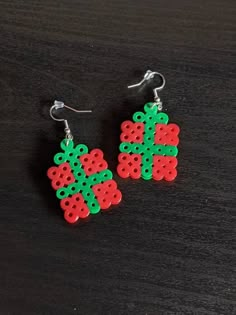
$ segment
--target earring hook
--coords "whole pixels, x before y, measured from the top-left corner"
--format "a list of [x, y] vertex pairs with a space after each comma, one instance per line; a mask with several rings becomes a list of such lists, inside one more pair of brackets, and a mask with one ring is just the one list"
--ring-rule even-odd
[[56, 110], [64, 108], [64, 107], [72, 111], [79, 113], [90, 113], [93, 111], [91, 110], [78, 110], [74, 108], [64, 104], [64, 102], [55, 100], [54, 103], [55, 104], [51, 106], [50, 111], [50, 116], [53, 120], [58, 121], [64, 122], [65, 128], [64, 130], [66, 134], [65, 139], [66, 137], [66, 145], [68, 145], [69, 141], [69, 140], [73, 140], [73, 137], [69, 127], [68, 121], [66, 119], [62, 118], [57, 118], [53, 115], [53, 111]]
[[50, 111], [50, 115], [53, 120], [58, 121], [66, 121], [65, 119], [61, 118], [57, 118], [53, 115], [53, 111], [56, 110], [60, 109], [65, 107], [66, 108], [72, 111], [79, 113], [90, 113], [93, 111], [91, 110], [78, 110], [65, 104], [63, 103], [65, 102], [55, 100], [53, 106], [51, 106]]
[[155, 105], [158, 105], [158, 109], [160, 110], [162, 109], [162, 105], [160, 101], [160, 96], [159, 98], [158, 92], [162, 90], [164, 87], [166, 83], [165, 77], [161, 74], [161, 73], [149, 70], [147, 70], [147, 71], [144, 75], [143, 79], [138, 83], [137, 84], [129, 85], [128, 88], [132, 88], [136, 87], [141, 86], [144, 82], [154, 78], [155, 75], [158, 75], [161, 79], [162, 82], [161, 85], [153, 89]]

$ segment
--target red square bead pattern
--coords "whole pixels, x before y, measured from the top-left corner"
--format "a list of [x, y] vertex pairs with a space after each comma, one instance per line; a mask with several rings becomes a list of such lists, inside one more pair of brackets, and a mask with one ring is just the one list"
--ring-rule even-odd
[[143, 123], [134, 123], [130, 121], [125, 121], [121, 124], [121, 128], [122, 132], [120, 137], [122, 142], [143, 143], [144, 126]]
[[141, 176], [141, 167], [142, 159], [141, 155], [137, 154], [120, 153], [118, 159], [119, 160], [118, 171], [119, 174], [122, 174], [121, 178], [126, 178], [130, 177], [134, 179], [139, 179]]
[[154, 156], [153, 165], [153, 179], [157, 180], [161, 180], [164, 179], [167, 181], [171, 181], [176, 177], [177, 173], [176, 169], [177, 163], [177, 159], [176, 157], [168, 156], [169, 157], [163, 156]]
[[179, 140], [178, 135], [180, 130], [178, 126], [175, 124], [169, 124], [167, 125], [163, 124], [158, 124], [156, 125], [155, 136], [155, 144], [161, 144], [177, 146], [179, 142]]
[[75, 179], [72, 173], [69, 163], [67, 163], [65, 162], [58, 166], [59, 167], [54, 166], [49, 169], [47, 173], [48, 177], [52, 180], [51, 184], [54, 190], [55, 189], [56, 190], [65, 186], [67, 186], [72, 183], [75, 182]]
[[102, 209], [104, 210], [108, 209], [111, 205], [115, 205], [119, 203], [121, 199], [121, 193], [118, 189], [117, 191], [117, 185], [115, 181], [113, 180], [109, 180], [105, 182], [100, 184], [94, 185], [93, 188], [92, 188]]
[[107, 169], [108, 165], [106, 161], [103, 158], [103, 152], [99, 149], [93, 149], [90, 153], [84, 154], [84, 155], [80, 157], [80, 161], [83, 166], [85, 172], [87, 176], [89, 176], [93, 174], [101, 171]]

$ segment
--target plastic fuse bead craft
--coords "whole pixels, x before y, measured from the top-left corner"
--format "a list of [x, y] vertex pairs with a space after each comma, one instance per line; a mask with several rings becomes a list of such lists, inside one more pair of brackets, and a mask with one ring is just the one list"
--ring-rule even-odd
[[87, 145], [81, 144], [74, 146], [73, 140], [63, 140], [61, 143], [61, 148], [63, 152], [57, 153], [54, 157], [54, 161], [57, 166], [53, 166], [49, 168], [47, 174], [51, 181], [51, 185], [56, 191], [56, 195], [60, 200], [60, 205], [64, 213], [64, 217], [67, 222], [72, 223], [77, 222], [79, 218], [84, 218], [88, 217], [90, 213], [95, 214], [101, 210], [106, 210], [112, 205], [120, 204], [119, 203], [122, 197], [121, 193], [117, 186], [116, 182], [112, 179], [113, 175], [103, 157], [103, 152], [99, 149], [93, 149], [89, 154]]
[[137, 179], [142, 178], [145, 180], [153, 179], [158, 181], [163, 179], [167, 181], [173, 181], [177, 175], [176, 165], [177, 167], [177, 157], [178, 151], [177, 146], [179, 142], [178, 135], [181, 129], [175, 124], [168, 124], [169, 119], [168, 115], [162, 112], [158, 112], [157, 106], [152, 106], [155, 104], [151, 102], [144, 105], [144, 112], [136, 112], [133, 116], [133, 121], [124, 121], [121, 126], [122, 132], [120, 138], [121, 142], [120, 147], [121, 152], [118, 157], [119, 165], [118, 163], [117, 171], [120, 177], [125, 178], [132, 177], [130, 178]]

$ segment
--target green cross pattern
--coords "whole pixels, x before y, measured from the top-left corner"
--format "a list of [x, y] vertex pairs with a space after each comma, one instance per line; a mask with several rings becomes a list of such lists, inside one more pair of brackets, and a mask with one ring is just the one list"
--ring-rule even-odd
[[170, 156], [177, 156], [178, 150], [176, 146], [167, 145], [161, 144], [155, 144], [155, 130], [156, 124], [167, 124], [169, 120], [168, 114], [162, 113], [157, 113], [157, 106], [152, 106], [155, 104], [151, 102], [145, 104], [144, 109], [145, 113], [139, 112], [134, 113], [133, 118], [134, 122], [139, 122], [144, 123], [144, 132], [143, 143], [138, 143], [122, 142], [120, 145], [120, 151], [126, 153], [140, 154], [142, 157], [142, 162], [141, 175], [143, 179], [148, 180], [152, 179], [153, 155]]

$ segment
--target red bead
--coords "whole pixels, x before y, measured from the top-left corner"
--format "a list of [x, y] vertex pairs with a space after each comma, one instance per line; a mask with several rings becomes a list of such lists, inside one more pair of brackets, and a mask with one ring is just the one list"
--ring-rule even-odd
[[116, 189], [115, 192], [111, 193], [111, 202], [114, 206], [115, 205], [119, 204], [122, 198], [122, 194], [120, 190]]
[[177, 170], [175, 169], [166, 169], [165, 175], [164, 178], [166, 181], [172, 181], [176, 178], [177, 174]]
[[107, 210], [111, 205], [111, 199], [109, 195], [105, 195], [103, 196], [98, 196], [97, 199], [100, 206], [102, 210]]
[[176, 124], [172, 123], [167, 125], [168, 129], [168, 131], [172, 133], [172, 134], [177, 136], [179, 134], [180, 130], [179, 126]]
[[51, 179], [55, 179], [57, 178], [59, 174], [58, 169], [58, 167], [54, 166], [52, 167], [50, 167], [47, 172], [47, 176], [49, 177], [49, 179], [53, 180]]
[[102, 183], [98, 184], [97, 184], [92, 187], [93, 190], [95, 195], [97, 196], [102, 195], [104, 187]]
[[107, 181], [103, 183], [103, 186], [107, 191], [112, 192], [116, 190], [117, 188], [117, 184], [114, 180], [110, 179], [112, 180], [107, 180]]
[[60, 188], [64, 187], [64, 182], [59, 178], [57, 179], [52, 180], [51, 185], [54, 190], [56, 190]]
[[103, 159], [103, 154], [102, 150], [98, 149], [94, 149], [90, 151], [90, 154], [94, 159], [99, 160]]
[[117, 172], [120, 177], [123, 178], [128, 178], [130, 175], [129, 166], [124, 164], [118, 164], [117, 168]]

